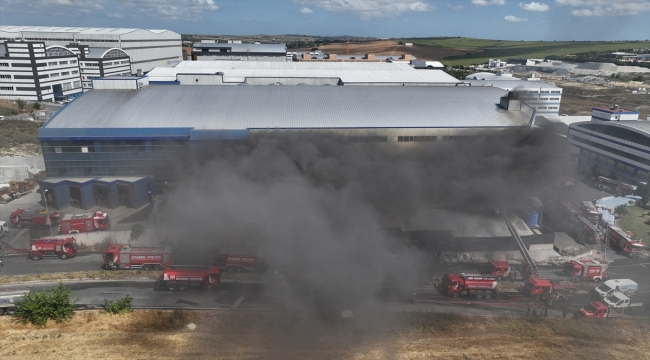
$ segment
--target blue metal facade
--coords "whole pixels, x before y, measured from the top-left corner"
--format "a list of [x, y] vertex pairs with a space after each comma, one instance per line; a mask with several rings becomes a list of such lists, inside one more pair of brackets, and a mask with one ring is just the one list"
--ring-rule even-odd
[[[48, 197], [48, 206], [58, 209], [62, 209], [73, 206], [87, 210], [97, 206], [103, 206], [111, 208], [115, 208], [121, 205], [117, 189], [118, 185], [128, 188], [129, 194], [131, 201], [129, 206], [135, 208], [139, 208], [151, 202], [156, 195], [152, 178], [147, 177], [130, 179], [126, 178], [108, 178], [97, 179], [93, 178], [83, 179], [47, 179], [39, 181], [39, 186], [43, 189], [47, 189]], [[95, 184], [107, 186], [109, 190], [109, 195], [108, 204], [100, 204], [95, 192]], [[81, 198], [79, 202], [73, 200], [71, 196], [71, 187], [75, 187], [80, 189]], [[41, 199], [45, 202], [44, 191], [40, 191]]]

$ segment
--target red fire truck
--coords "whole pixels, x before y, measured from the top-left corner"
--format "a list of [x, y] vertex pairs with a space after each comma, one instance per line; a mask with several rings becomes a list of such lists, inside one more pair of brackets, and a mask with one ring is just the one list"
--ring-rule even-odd
[[617, 227], [609, 226], [607, 234], [607, 240], [612, 247], [618, 250], [624, 254], [629, 257], [635, 257], [640, 255], [643, 253], [644, 247], [642, 240], [634, 236], [634, 234], [630, 232], [626, 232]]
[[497, 283], [494, 277], [475, 274], [463, 274], [457, 275], [452, 273], [448, 273], [443, 278], [442, 283], [444, 292], [449, 296], [453, 297], [468, 296], [472, 295], [479, 299], [489, 299], [493, 297], [496, 291]]
[[221, 269], [229, 272], [238, 271], [238, 272], [245, 271], [265, 271], [269, 265], [267, 260], [255, 250], [243, 249], [221, 249], [219, 252], [215, 261], [214, 265], [219, 267]]
[[17, 228], [28, 227], [46, 228], [51, 224], [53, 225], [58, 223], [61, 214], [55, 211], [49, 214], [50, 222], [49, 224], [47, 220], [48, 216], [48, 211], [45, 209], [38, 210], [30, 209], [18, 209], [10, 214], [10, 225]]
[[585, 259], [581, 260], [573, 260], [565, 263], [564, 266], [563, 273], [571, 278], [579, 281], [584, 280], [602, 281], [608, 279], [608, 264], [603, 264], [596, 260], [590, 260]]
[[164, 270], [163, 273], [156, 281], [155, 288], [159, 289], [163, 288], [170, 291], [178, 290], [183, 291], [193, 287], [197, 287], [208, 290], [213, 290], [218, 288], [220, 284], [219, 266], [202, 267], [186, 266], [179, 266], [171, 265]]
[[581, 205], [582, 216], [586, 219], [592, 224], [594, 225], [598, 225], [600, 221], [601, 217], [601, 215], [591, 201], [583, 201], [582, 200]]
[[103, 257], [104, 261], [103, 268], [108, 270], [121, 269], [142, 269], [147, 271], [152, 270], [160, 270], [172, 264], [172, 248], [167, 246], [157, 247], [134, 247], [118, 245], [112, 245], [107, 248]]
[[26, 258], [36, 261], [40, 260], [45, 257], [57, 257], [63, 260], [76, 256], [78, 246], [75, 239], [71, 237], [63, 239], [51, 238], [44, 238], [31, 241], [30, 248]]
[[585, 306], [575, 313], [577, 317], [600, 318], [604, 318], [621, 317], [618, 313], [609, 309], [606, 305], [601, 302], [591, 302], [586, 306]]
[[531, 277], [526, 281], [525, 290], [526, 295], [546, 302], [550, 306], [557, 301], [569, 301], [575, 294], [577, 287], [575, 284], [563, 282], [551, 282], [550, 280]]
[[497, 280], [502, 280], [510, 275], [512, 270], [510, 264], [505, 261], [496, 260], [492, 260], [488, 268], [488, 273], [492, 276], [496, 277]]
[[87, 232], [92, 232], [98, 230], [106, 230], [110, 229], [110, 221], [107, 212], [96, 211], [82, 214], [66, 214], [60, 219], [61, 231], [62, 234], [67, 234]]

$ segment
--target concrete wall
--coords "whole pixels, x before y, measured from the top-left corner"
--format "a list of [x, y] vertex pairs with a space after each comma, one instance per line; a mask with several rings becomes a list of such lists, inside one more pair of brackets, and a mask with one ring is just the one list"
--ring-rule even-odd
[[30, 178], [29, 170], [32, 169], [45, 170], [45, 165], [43, 157], [0, 157], [0, 183], [7, 183], [11, 181], [22, 181], [25, 179]]

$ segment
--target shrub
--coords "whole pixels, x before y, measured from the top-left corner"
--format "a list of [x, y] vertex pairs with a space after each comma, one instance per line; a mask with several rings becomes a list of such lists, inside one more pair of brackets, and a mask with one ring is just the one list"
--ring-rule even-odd
[[121, 299], [116, 301], [104, 300], [104, 311], [111, 314], [120, 314], [127, 313], [132, 311], [132, 304], [133, 298], [128, 295]]
[[34, 110], [38, 110], [41, 109], [41, 105], [38, 103], [33, 103], [32, 107]]
[[75, 304], [79, 299], [70, 299], [71, 290], [59, 282], [58, 286], [51, 289], [26, 294], [23, 299], [16, 301], [16, 310], [15, 318], [23, 324], [30, 323], [36, 326], [41, 327], [45, 326], [49, 318], [59, 323], [70, 319], [75, 309]]

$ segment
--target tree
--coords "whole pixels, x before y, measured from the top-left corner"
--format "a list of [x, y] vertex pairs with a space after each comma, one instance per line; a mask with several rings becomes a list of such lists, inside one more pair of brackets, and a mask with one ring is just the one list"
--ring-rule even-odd
[[647, 206], [650, 201], [650, 174], [649, 174], [645, 185], [643, 185], [642, 195], [641, 193], [641, 195], [643, 204]]
[[135, 241], [143, 235], [145, 234], [146, 230], [142, 224], [137, 223], [137, 224], [132, 225], [131, 230], [130, 238], [130, 242]]
[[22, 109], [25, 107], [26, 103], [24, 100], [18, 99], [16, 100], [15, 101], [15, 102], [19, 108], [19, 109], [23, 110]]
[[615, 208], [615, 213], [619, 215], [624, 215], [628, 213], [628, 210], [626, 205], [619, 205], [619, 206]]
[[71, 290], [59, 282], [58, 286], [48, 290], [27, 293], [21, 300], [16, 300], [16, 307], [17, 311], [14, 315], [17, 320], [23, 324], [30, 323], [38, 327], [44, 327], [49, 319], [54, 320], [59, 323], [70, 319], [75, 311], [75, 304], [80, 299], [70, 299]]
[[36, 103], [33, 103], [32, 107], [34, 110], [38, 110], [41, 109], [41, 105], [40, 104], [35, 102]]
[[104, 311], [111, 314], [120, 314], [127, 313], [132, 311], [132, 304], [133, 298], [128, 295], [120, 300], [114, 301], [104, 299]]

